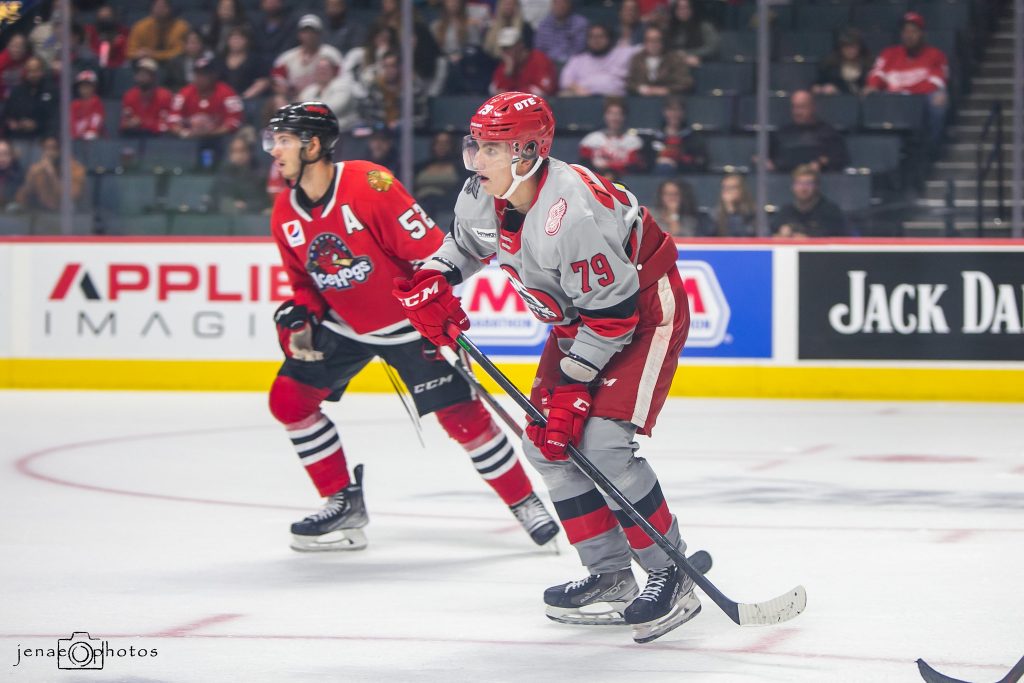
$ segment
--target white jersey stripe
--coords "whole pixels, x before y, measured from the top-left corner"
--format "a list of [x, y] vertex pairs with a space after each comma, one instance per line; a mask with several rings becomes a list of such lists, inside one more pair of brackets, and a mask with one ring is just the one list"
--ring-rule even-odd
[[340, 448], [340, 443], [338, 448], [326, 449], [320, 453], [306, 457], [303, 457], [300, 461], [304, 467], [308, 467], [329, 457], [334, 454], [339, 452]]
[[498, 478], [505, 474], [515, 467], [518, 463], [518, 459], [510, 452], [507, 461], [502, 466], [491, 472], [481, 473], [481, 477], [486, 480], [493, 480]]
[[656, 329], [645, 362], [638, 389], [638, 393], [631, 422], [641, 428], [646, 424], [656, 386], [671, 342], [675, 312], [675, 299], [668, 276], [664, 275], [658, 281], [658, 294], [663, 314], [661, 322]]

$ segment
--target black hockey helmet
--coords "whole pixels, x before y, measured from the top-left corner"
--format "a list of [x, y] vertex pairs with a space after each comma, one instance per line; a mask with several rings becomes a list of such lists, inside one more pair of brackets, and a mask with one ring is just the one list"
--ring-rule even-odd
[[319, 138], [323, 151], [320, 159], [331, 157], [340, 135], [340, 130], [337, 118], [327, 105], [317, 100], [285, 105], [279, 109], [270, 120], [264, 132], [264, 150], [268, 152], [273, 148], [273, 133], [285, 132], [296, 134], [303, 143], [307, 143], [314, 137]]

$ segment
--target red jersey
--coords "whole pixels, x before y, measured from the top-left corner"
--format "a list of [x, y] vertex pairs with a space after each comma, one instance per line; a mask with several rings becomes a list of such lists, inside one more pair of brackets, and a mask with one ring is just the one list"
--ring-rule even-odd
[[391, 294], [395, 277], [410, 277], [413, 272], [412, 262], [424, 260], [439, 248], [444, 238], [443, 233], [387, 169], [369, 161], [353, 160], [335, 164], [335, 176], [325, 201], [307, 211], [300, 205], [296, 189], [288, 189], [277, 196], [271, 218], [271, 232], [279, 248], [294, 291], [295, 301], [323, 319], [328, 310], [348, 336], [373, 343], [409, 342], [406, 336], [381, 339], [368, 338], [363, 335], [388, 335], [409, 327], [403, 308]]
[[97, 55], [101, 68], [119, 68], [124, 64], [126, 56], [126, 49], [128, 37], [128, 29], [119, 26], [112, 40], [103, 38], [93, 24], [86, 24], [84, 28], [87, 40], [92, 50]]
[[165, 133], [169, 130], [169, 119], [173, 97], [170, 91], [161, 87], [156, 87], [150, 91], [148, 96], [144, 95], [142, 90], [136, 86], [128, 90], [122, 98], [121, 128], [124, 129], [126, 120], [135, 117], [139, 118], [141, 122], [140, 129], [154, 134]]
[[207, 116], [210, 134], [225, 126], [228, 133], [240, 129], [243, 113], [243, 104], [234, 89], [222, 81], [217, 81], [212, 92], [207, 96], [202, 96], [194, 84], [187, 85], [180, 90], [173, 100], [169, 122], [172, 127], [181, 126], [187, 128], [194, 128], [200, 118]]
[[546, 97], [554, 94], [557, 84], [557, 76], [555, 66], [548, 57], [541, 51], [534, 49], [530, 53], [526, 60], [514, 74], [507, 74], [504, 63], [499, 64], [494, 73], [490, 89], [495, 93], [514, 91], [528, 92]]
[[911, 56], [903, 45], [898, 45], [885, 48], [877, 58], [868, 76], [867, 85], [882, 91], [915, 94], [926, 94], [946, 89], [948, 77], [948, 65], [946, 57], [942, 51], [932, 46], [923, 46], [916, 55]]
[[76, 98], [71, 101], [71, 127], [73, 139], [95, 139], [104, 135], [104, 129], [105, 113], [102, 100], [96, 95], [87, 99]]

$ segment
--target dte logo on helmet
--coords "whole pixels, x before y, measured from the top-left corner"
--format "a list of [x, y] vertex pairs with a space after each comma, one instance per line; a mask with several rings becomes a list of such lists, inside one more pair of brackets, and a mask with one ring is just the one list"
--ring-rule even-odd
[[536, 99], [532, 97], [526, 99], [519, 102], [514, 102], [513, 105], [516, 111], [520, 111], [526, 108], [531, 106], [535, 106], [537, 103]]

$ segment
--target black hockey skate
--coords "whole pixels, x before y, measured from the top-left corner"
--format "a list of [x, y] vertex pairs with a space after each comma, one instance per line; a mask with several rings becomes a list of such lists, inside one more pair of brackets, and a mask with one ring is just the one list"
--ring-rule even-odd
[[693, 589], [694, 583], [686, 574], [680, 571], [674, 564], [664, 569], [654, 569], [648, 572], [648, 580], [643, 592], [622, 612], [625, 622], [633, 625], [635, 643], [644, 643], [652, 641], [688, 621], [701, 611], [701, 604]]
[[536, 493], [532, 493], [521, 502], [509, 507], [513, 514], [537, 545], [543, 546], [553, 539], [561, 529], [548, 512]]
[[292, 540], [291, 548], [300, 552], [315, 551], [359, 550], [366, 547], [367, 541], [362, 529], [369, 522], [364, 502], [362, 484], [363, 467], [361, 464], [354, 467], [354, 483], [329, 497], [321, 510], [291, 525]]
[[639, 590], [631, 569], [627, 568], [614, 572], [592, 575], [584, 579], [548, 588], [543, 594], [548, 618], [561, 623], [587, 625], [620, 625], [626, 623], [623, 618], [623, 611], [633, 598], [637, 596]]

